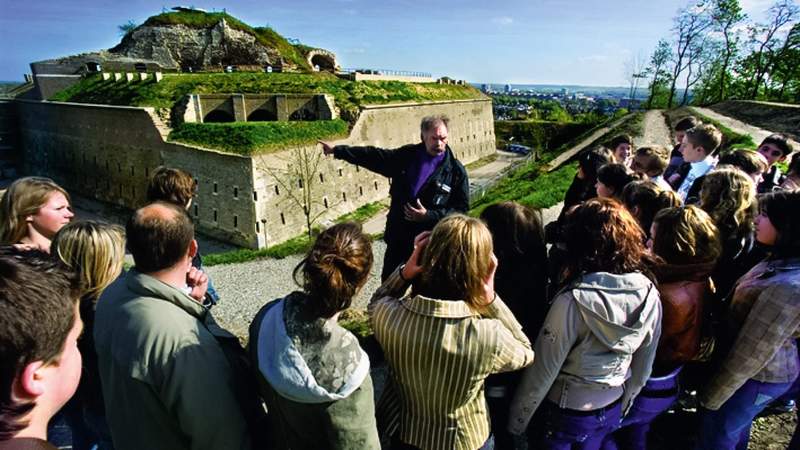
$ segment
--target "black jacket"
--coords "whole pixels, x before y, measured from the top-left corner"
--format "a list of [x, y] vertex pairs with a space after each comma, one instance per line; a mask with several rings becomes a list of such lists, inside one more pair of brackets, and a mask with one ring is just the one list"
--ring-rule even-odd
[[[469, 183], [466, 171], [461, 163], [456, 159], [448, 146], [443, 160], [421, 188], [416, 198], [411, 195], [411, 188], [407, 171], [412, 167], [418, 151], [424, 151], [424, 142], [390, 150], [372, 147], [335, 146], [334, 157], [360, 166], [391, 179], [390, 193], [391, 197], [390, 209], [388, 214], [384, 239], [389, 244], [398, 244], [403, 245], [411, 243], [418, 233], [432, 229], [438, 221], [450, 213], [467, 211], [469, 206]], [[405, 219], [403, 208], [409, 202], [413, 204], [417, 197], [427, 210], [427, 219], [422, 222], [410, 222]]]

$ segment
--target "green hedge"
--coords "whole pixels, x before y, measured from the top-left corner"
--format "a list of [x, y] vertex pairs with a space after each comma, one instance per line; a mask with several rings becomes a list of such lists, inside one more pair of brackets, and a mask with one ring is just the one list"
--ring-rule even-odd
[[[495, 121], [495, 132], [498, 148], [505, 148], [505, 144], [512, 143], [527, 145], [542, 152], [552, 151], [571, 141], [594, 126], [594, 124], [567, 122], [535, 121]], [[508, 140], [513, 136], [514, 140]]]
[[330, 139], [346, 136], [348, 132], [348, 124], [340, 119], [325, 121], [293, 122], [231, 123], [184, 123], [173, 130], [168, 137], [172, 141], [199, 145], [205, 147], [248, 156], [280, 149], [287, 146], [313, 143], [320, 139]]

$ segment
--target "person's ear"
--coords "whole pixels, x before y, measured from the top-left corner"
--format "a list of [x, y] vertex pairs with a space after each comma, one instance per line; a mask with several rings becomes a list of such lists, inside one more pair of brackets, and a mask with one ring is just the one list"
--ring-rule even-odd
[[45, 390], [44, 372], [48, 366], [42, 361], [36, 361], [26, 365], [17, 378], [18, 391], [17, 393], [21, 398], [30, 399], [34, 399], [44, 394]]
[[780, 162], [784, 162], [786, 160], [787, 156], [788, 155], [784, 154], [776, 161]]
[[189, 246], [188, 253], [189, 258], [194, 258], [197, 253], [198, 249], [198, 244], [196, 240], [192, 239]]

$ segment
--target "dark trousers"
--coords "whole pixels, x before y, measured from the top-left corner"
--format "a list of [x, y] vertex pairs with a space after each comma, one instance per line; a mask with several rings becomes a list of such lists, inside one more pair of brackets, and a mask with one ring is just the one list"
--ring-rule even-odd
[[549, 401], [545, 401], [542, 405], [542, 423], [533, 430], [534, 434], [531, 447], [544, 450], [599, 450], [605, 437], [619, 428], [621, 420], [621, 402], [618, 400], [610, 405], [591, 411], [580, 411], [561, 408]]
[[633, 450], [645, 450], [647, 446], [647, 437], [651, 424], [656, 417], [668, 410], [677, 399], [679, 394], [678, 376], [680, 372], [680, 368], [667, 375], [666, 376], [650, 378], [640, 393], [635, 399], [628, 413], [623, 419], [620, 429], [608, 436], [603, 443], [602, 450], [614, 450], [618, 449]]
[[387, 241], [387, 247], [384, 257], [383, 266], [381, 274], [381, 281], [385, 281], [394, 271], [399, 266], [407, 261], [413, 251], [413, 237], [410, 241], [401, 241], [399, 240]]

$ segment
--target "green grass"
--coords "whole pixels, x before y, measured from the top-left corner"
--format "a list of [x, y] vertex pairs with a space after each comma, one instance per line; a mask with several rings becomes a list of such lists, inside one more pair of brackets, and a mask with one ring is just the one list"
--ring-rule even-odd
[[718, 128], [723, 135], [723, 139], [720, 148], [722, 152], [735, 148], [741, 148], [755, 150], [757, 145], [749, 134], [738, 133], [718, 121], [699, 113], [693, 109], [685, 107], [681, 107], [667, 112], [668, 117], [671, 125], [684, 117], [691, 115], [695, 116], [703, 122], [711, 124]]
[[228, 73], [165, 74], [161, 82], [156, 83], [152, 77], [146, 81], [128, 83], [105, 80], [98, 74], [83, 78], [80, 82], [52, 96], [49, 100], [69, 102], [171, 108], [188, 94], [257, 93], [312, 94], [326, 93], [334, 96], [336, 105], [340, 108], [342, 118], [353, 123], [358, 116], [359, 107], [365, 105], [407, 102], [486, 98], [479, 90], [469, 86], [428, 83], [409, 83], [397, 81], [355, 81], [345, 80], [324, 72], [307, 74], [293, 73], [271, 73], [240, 72]]
[[211, 28], [224, 18], [231, 28], [246, 32], [254, 36], [259, 43], [278, 50], [284, 59], [307, 71], [311, 69], [302, 52], [302, 47], [298, 48], [290, 43], [281, 35], [269, 27], [253, 27], [226, 13], [220, 12], [180, 11], [176, 12], [167, 12], [148, 18], [143, 25], [149, 26], [168, 25], [183, 25], [193, 28]]
[[370, 219], [377, 213], [386, 209], [387, 205], [381, 201], [377, 201], [363, 205], [355, 210], [340, 217], [336, 221], [340, 223], [349, 221], [363, 223]]
[[321, 139], [330, 139], [347, 136], [348, 130], [348, 123], [340, 119], [325, 121], [296, 122], [224, 123], [184, 123], [173, 129], [168, 138], [172, 141], [194, 144], [226, 152], [250, 156], [284, 148], [288, 146], [309, 144]]

